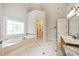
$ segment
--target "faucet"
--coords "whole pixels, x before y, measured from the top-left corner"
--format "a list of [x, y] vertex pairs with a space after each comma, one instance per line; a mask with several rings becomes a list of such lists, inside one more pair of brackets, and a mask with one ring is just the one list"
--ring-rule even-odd
[[0, 44], [2, 44], [2, 41], [0, 41]]
[[75, 34], [77, 35], [73, 35], [74, 40], [75, 39], [79, 39], [79, 34]]

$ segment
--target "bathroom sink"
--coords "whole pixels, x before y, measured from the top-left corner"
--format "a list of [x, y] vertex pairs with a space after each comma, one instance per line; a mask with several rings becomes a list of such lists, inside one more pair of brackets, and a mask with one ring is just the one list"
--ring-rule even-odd
[[2, 44], [2, 41], [0, 41], [0, 44]]
[[77, 35], [73, 35], [72, 38], [77, 39], [79, 40], [79, 34], [75, 34]]
[[66, 44], [68, 44], [79, 45], [79, 40], [77, 39], [72, 38], [72, 36], [63, 36], [63, 38]]

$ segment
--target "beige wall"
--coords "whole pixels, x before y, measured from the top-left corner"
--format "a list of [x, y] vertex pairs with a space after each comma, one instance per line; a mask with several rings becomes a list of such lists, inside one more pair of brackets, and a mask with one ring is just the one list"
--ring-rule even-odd
[[[25, 34], [27, 31], [27, 19], [28, 21], [27, 16], [27, 6], [25, 4], [17, 3], [4, 3], [3, 5], [2, 3], [3, 12], [3, 16], [7, 16], [13, 18], [13, 21], [15, 18], [15, 21], [24, 22], [25, 24]], [[4, 36], [5, 33], [4, 32], [6, 31], [1, 31], [4, 33], [2, 33]], [[3, 24], [2, 27], [5, 27]], [[4, 28], [2, 29], [4, 30]], [[4, 21], [4, 18], [3, 19]], [[4, 22], [3, 21], [3, 23], [4, 23]]]
[[38, 10], [42, 10], [45, 11], [46, 15], [46, 34], [47, 40], [56, 40], [56, 28], [53, 27], [56, 27], [56, 23], [57, 19], [64, 18], [66, 17], [67, 12], [67, 8], [68, 4], [62, 3], [48, 3], [40, 4], [42, 3], [38, 4], [28, 4], [28, 7], [29, 11], [36, 10], [34, 9]]
[[[2, 14], [2, 6], [0, 2], [0, 42], [1, 40], [1, 26]], [[2, 54], [2, 45], [0, 43], [0, 57]]]
[[0, 3], [0, 41], [1, 39], [1, 27], [2, 15], [2, 5]]
[[[46, 12], [46, 27], [47, 27], [46, 33], [47, 32], [47, 40], [55, 40], [56, 39], [56, 28], [54, 28], [54, 27], [56, 27], [56, 22], [58, 19], [63, 19], [66, 20], [67, 17], [67, 13], [68, 13], [69, 8], [71, 8], [71, 6], [79, 6], [79, 3], [76, 4], [76, 3], [70, 3], [69, 5], [68, 3], [65, 4], [65, 3], [59, 3], [59, 4], [58, 3], [48, 3], [48, 4], [41, 4], [43, 8], [41, 9], [44, 10]], [[52, 29], [53, 27], [54, 29]], [[51, 29], [50, 28], [51, 28]], [[50, 30], [49, 29], [50, 29]]]
[[46, 29], [47, 35], [47, 40], [56, 40], [56, 28], [53, 27], [56, 27], [56, 23], [57, 19], [64, 18], [66, 17], [66, 10], [67, 4], [62, 4], [54, 3], [56, 4], [49, 3], [47, 4], [43, 4], [43, 8], [44, 6], [43, 10], [45, 10], [46, 14], [46, 23], [47, 31]]
[[64, 35], [62, 36], [67, 36], [68, 34], [68, 19], [66, 18], [62, 19], [58, 19], [57, 22], [57, 34], [61, 36]]
[[[7, 16], [11, 16], [16, 18], [23, 19], [22, 21], [25, 21], [26, 25], [28, 24], [27, 19], [27, 12], [34, 10], [44, 10], [46, 13], [46, 33], [47, 37], [46, 35], [48, 41], [49, 40], [55, 40], [56, 38], [56, 28], [53, 27], [56, 27], [56, 20], [58, 19], [65, 18], [68, 10], [71, 6], [75, 5], [79, 5], [77, 4], [66, 4], [62, 3], [64, 4], [60, 3], [59, 4], [57, 3], [52, 3], [38, 4], [28, 4], [30, 3], [26, 4], [15, 4], [17, 3], [13, 4], [9, 4], [5, 3], [7, 4], [3, 4], [3, 7], [4, 11], [3, 9], [4, 13], [3, 14]], [[27, 29], [26, 29], [25, 28], [26, 32], [27, 32]], [[21, 21], [20, 19], [19, 21]], [[27, 25], [26, 27], [27, 28]], [[53, 28], [55, 29], [52, 29]]]

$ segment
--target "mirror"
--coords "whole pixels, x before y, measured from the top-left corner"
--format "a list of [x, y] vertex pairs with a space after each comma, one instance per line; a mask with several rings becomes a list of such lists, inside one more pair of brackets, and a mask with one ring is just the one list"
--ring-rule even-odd
[[69, 28], [68, 26], [69, 34], [68, 32], [69, 36], [75, 37], [73, 38], [78, 39], [79, 39], [79, 16], [76, 16], [76, 15], [72, 17], [68, 20], [69, 25], [68, 23]]

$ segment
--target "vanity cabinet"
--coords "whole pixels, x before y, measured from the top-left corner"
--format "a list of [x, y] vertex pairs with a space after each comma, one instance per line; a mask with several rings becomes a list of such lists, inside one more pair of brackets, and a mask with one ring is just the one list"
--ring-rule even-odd
[[[69, 36], [61, 36], [63, 37], [59, 40], [63, 41], [61, 43], [61, 49], [64, 49], [60, 51], [64, 52], [64, 54], [62, 55], [71, 56], [79, 56], [79, 40], [75, 40]], [[64, 42], [64, 43], [63, 44], [63, 42]]]
[[65, 52], [63, 52], [62, 53], [62, 49], [64, 51], [63, 45], [61, 38], [62, 35], [66, 35], [67, 37], [68, 33], [68, 26], [67, 22], [68, 24], [68, 19], [66, 18], [61, 18], [57, 20], [57, 43], [58, 55], [64, 55], [62, 54], [66, 55]]
[[[58, 54], [64, 55], [64, 56], [79, 56], [79, 40], [78, 39], [74, 39], [72, 36], [69, 36], [69, 34], [74, 34], [74, 33], [78, 33], [78, 27], [77, 26], [78, 26], [78, 23], [77, 24], [75, 24], [76, 21], [75, 20], [73, 21], [71, 20], [71, 23], [68, 24], [69, 19], [59, 19], [57, 20], [57, 41], [58, 43], [57, 43], [58, 45], [57, 45], [58, 47], [57, 48], [58, 48], [58, 51], [61, 51]], [[75, 27], [75, 29], [72, 29], [73, 27]], [[77, 20], [77, 22], [79, 21]], [[73, 24], [75, 24], [74, 26]], [[68, 26], [70, 27], [68, 28]], [[74, 22], [74, 23], [73, 23]], [[70, 25], [70, 26], [69, 26]], [[70, 28], [70, 29], [69, 29]], [[71, 32], [70, 32], [71, 31]]]

